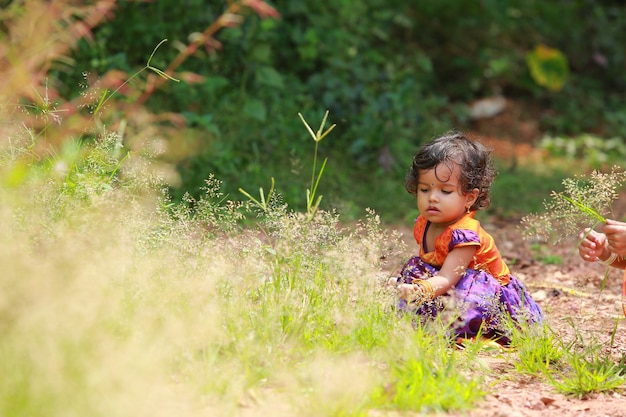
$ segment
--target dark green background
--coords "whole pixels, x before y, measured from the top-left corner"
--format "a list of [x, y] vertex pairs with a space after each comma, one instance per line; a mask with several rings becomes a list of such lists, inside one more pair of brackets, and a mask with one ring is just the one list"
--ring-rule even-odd
[[[540, 130], [552, 135], [575, 135], [588, 131], [606, 138], [626, 136], [626, 82], [625, 71], [626, 7], [622, 1], [561, 0], [491, 0], [475, 1], [337, 0], [330, 2], [294, 0], [269, 1], [281, 15], [280, 19], [261, 19], [249, 10], [241, 26], [221, 30], [216, 37], [223, 46], [213, 53], [203, 48], [179, 68], [205, 76], [202, 84], [166, 83], [147, 103], [153, 112], [175, 112], [183, 114], [191, 131], [185, 138], [194, 152], [175, 162], [184, 182], [171, 193], [178, 199], [185, 190], [195, 194], [211, 172], [221, 179], [229, 199], [243, 199], [239, 186], [253, 192], [260, 187], [269, 188], [271, 176], [276, 179], [277, 189], [294, 210], [305, 206], [305, 191], [310, 183], [314, 144], [297, 115], [299, 111], [317, 129], [326, 110], [330, 110], [329, 122], [338, 126], [320, 145], [320, 158], [330, 158], [317, 193], [325, 195], [322, 206], [337, 208], [345, 217], [361, 216], [365, 207], [372, 207], [386, 218], [396, 218], [413, 205], [403, 186], [404, 173], [417, 146], [435, 135], [453, 128], [469, 128], [467, 105], [471, 100], [496, 94], [551, 111], [537, 120]], [[169, 39], [153, 56], [152, 66], [166, 68], [192, 33], [204, 31], [228, 6], [224, 1], [160, 0], [149, 3], [120, 1], [113, 19], [94, 30], [94, 41], [81, 43], [73, 55], [76, 64], [55, 74], [66, 97], [78, 95], [83, 72], [101, 75], [116, 68], [131, 74], [143, 67], [157, 43]], [[526, 65], [526, 54], [540, 43], [563, 52], [569, 62], [570, 75], [562, 91], [551, 92], [533, 82]], [[539, 195], [547, 181], [537, 178]]]

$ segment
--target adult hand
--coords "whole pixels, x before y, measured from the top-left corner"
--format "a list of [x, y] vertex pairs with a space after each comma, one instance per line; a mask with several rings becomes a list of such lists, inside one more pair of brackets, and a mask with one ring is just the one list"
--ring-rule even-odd
[[626, 256], [626, 223], [608, 219], [603, 228], [603, 231], [606, 237], [608, 249], [619, 256]]
[[578, 248], [580, 257], [585, 261], [590, 262], [594, 262], [598, 261], [605, 250], [605, 246], [607, 246], [607, 239], [606, 235], [586, 228], [580, 236], [582, 240]]

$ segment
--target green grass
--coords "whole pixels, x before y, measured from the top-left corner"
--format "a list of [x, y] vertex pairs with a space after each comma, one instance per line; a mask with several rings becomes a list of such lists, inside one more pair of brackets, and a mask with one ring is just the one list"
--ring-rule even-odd
[[[8, 416], [167, 414], [165, 410], [184, 416], [208, 409], [220, 415], [234, 414], [243, 404], [261, 411], [266, 401], [297, 415], [361, 415], [373, 407], [406, 409], [413, 393], [385, 399], [377, 393], [393, 379], [399, 387], [419, 373], [432, 376], [421, 389], [434, 390], [449, 386], [450, 396], [423, 397], [414, 407], [433, 409], [454, 409], [467, 406], [469, 399], [452, 394], [473, 378], [456, 376], [457, 359], [442, 342], [427, 346], [425, 340], [390, 310], [389, 298], [380, 285], [379, 247], [389, 247], [374, 216], [353, 229], [341, 230], [332, 215], [320, 213], [312, 223], [303, 222], [304, 217], [293, 213], [269, 220], [267, 241], [254, 228], [204, 233], [211, 217], [206, 204], [203, 216], [188, 216], [183, 208], [174, 216], [160, 209], [159, 197], [138, 199], [129, 190], [92, 188], [90, 198], [51, 198], [60, 190], [53, 185], [33, 182], [30, 188], [2, 189], [2, 263], [9, 266], [2, 273], [3, 300], [2, 307], [3, 338], [0, 342], [0, 361], [3, 375], [0, 414]], [[415, 352], [406, 363], [402, 352]]]
[[[197, 201], [203, 215], [191, 215], [186, 208], [164, 210], [159, 196], [138, 198], [127, 188], [94, 189], [88, 199], [59, 198], [58, 187], [34, 180], [20, 188], [1, 189], [2, 231], [3, 297], [0, 311], [4, 336], [0, 342], [0, 364], [2, 373], [0, 413], [6, 416], [176, 414], [182, 416], [208, 412], [236, 416], [242, 407], [262, 416], [270, 405], [288, 415], [330, 416], [365, 416], [373, 410], [426, 413], [470, 410], [490, 390], [485, 380], [491, 371], [479, 363], [480, 348], [455, 351], [440, 327], [415, 328], [408, 317], [399, 319], [391, 309], [391, 296], [385, 289], [380, 254], [394, 245], [374, 215], [353, 228], [342, 228], [332, 214], [321, 212], [308, 224], [305, 215], [287, 212], [261, 221], [265, 234], [258, 227], [215, 229], [211, 220], [227, 214], [223, 207]], [[548, 378], [558, 390], [573, 395], [613, 389], [624, 380], [606, 357], [567, 352], [551, 334], [519, 337], [516, 350], [508, 354], [518, 373]], [[206, 199], [219, 198], [216, 188], [208, 188]]]
[[545, 198], [550, 195], [552, 190], [558, 190], [562, 188], [561, 181], [572, 173], [557, 167], [551, 168], [549, 160], [545, 164], [540, 165], [518, 166], [511, 170], [501, 167], [492, 187], [492, 204], [488, 211], [493, 214], [506, 218], [520, 218], [529, 213], [543, 211]]
[[524, 333], [520, 332], [515, 332], [515, 344], [518, 348], [515, 356], [518, 359], [512, 362], [517, 372], [528, 375], [537, 376], [545, 372], [553, 366], [559, 363], [565, 355], [565, 348], [562, 342], [556, 334], [545, 324], [539, 331], [528, 332]]
[[[566, 344], [561, 342], [562, 356], [558, 366], [544, 369], [543, 374], [558, 392], [580, 399], [595, 393], [612, 391], [626, 383], [626, 376], [622, 364], [618, 364], [604, 353], [605, 345], [594, 337], [584, 338], [571, 323], [575, 331], [575, 338]], [[616, 321], [612, 336], [613, 339], [618, 328]]]

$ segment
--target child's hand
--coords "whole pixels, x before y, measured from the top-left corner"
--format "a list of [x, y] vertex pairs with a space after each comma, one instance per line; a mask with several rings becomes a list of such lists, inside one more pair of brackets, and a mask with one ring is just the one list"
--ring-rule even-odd
[[579, 255], [584, 261], [591, 262], [595, 262], [599, 260], [607, 245], [606, 235], [597, 232], [593, 230], [586, 229], [580, 236], [582, 240], [578, 247]]
[[399, 298], [407, 301], [408, 302], [412, 302], [418, 298], [418, 292], [417, 292], [414, 284], [408, 284], [404, 283], [406, 284], [401, 284], [397, 286], [397, 292]]
[[393, 288], [397, 288], [400, 278], [398, 277], [392, 277], [387, 280], [386, 286], [389, 287]]

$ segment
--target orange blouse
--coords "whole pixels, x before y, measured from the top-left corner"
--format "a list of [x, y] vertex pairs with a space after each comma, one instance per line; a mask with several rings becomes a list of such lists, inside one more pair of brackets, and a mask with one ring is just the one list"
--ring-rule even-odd
[[436, 238], [434, 248], [426, 248], [425, 238], [430, 222], [420, 215], [415, 222], [413, 233], [417, 243], [420, 247], [420, 258], [425, 262], [436, 268], [441, 268], [449, 252], [456, 247], [478, 246], [473, 259], [467, 267], [471, 269], [482, 270], [490, 274], [504, 286], [510, 282], [510, 270], [502, 258], [495, 244], [493, 237], [482, 228], [479, 221], [473, 218], [475, 211], [463, 216], [456, 222], [448, 227]]

